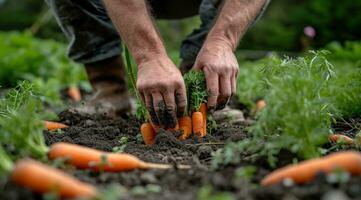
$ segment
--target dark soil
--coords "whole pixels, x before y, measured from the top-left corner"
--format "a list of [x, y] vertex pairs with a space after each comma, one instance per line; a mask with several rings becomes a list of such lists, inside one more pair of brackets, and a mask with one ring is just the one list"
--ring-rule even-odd
[[[260, 160], [257, 164], [255, 176], [248, 178], [237, 175], [237, 169], [251, 164], [244, 160], [213, 172], [210, 167], [211, 159], [211, 153], [222, 147], [228, 141], [238, 141], [247, 137], [245, 124], [220, 124], [217, 130], [200, 141], [191, 139], [181, 142], [176, 139], [177, 133], [173, 133], [162, 131], [157, 135], [156, 144], [150, 148], [143, 144], [139, 134], [140, 123], [133, 117], [126, 118], [110, 119], [104, 116], [94, 116], [82, 115], [73, 111], [67, 111], [60, 114], [60, 121], [71, 126], [61, 132], [45, 132], [44, 134], [48, 145], [60, 141], [79, 144], [111, 152], [116, 147], [121, 147], [120, 139], [126, 137], [129, 141], [125, 144], [124, 152], [133, 154], [146, 161], [158, 163], [184, 164], [191, 165], [191, 169], [187, 170], [176, 169], [164, 170], [150, 170], [144, 171], [138, 170], [119, 173], [98, 173], [65, 167], [65, 170], [83, 181], [97, 185], [100, 190], [106, 188], [111, 184], [118, 184], [117, 188], [122, 188], [123, 199], [180, 199], [184, 200], [193, 199], [208, 199], [215, 198], [221, 193], [225, 196], [230, 195], [237, 199], [325, 199], [361, 199], [361, 177], [354, 177], [343, 183], [332, 183], [321, 173], [316, 180], [309, 184], [303, 185], [293, 185], [281, 184], [269, 187], [261, 187], [257, 184], [263, 176], [271, 171], [265, 161]], [[42, 199], [40, 197], [3, 179], [0, 183], [0, 199]], [[292, 162], [292, 154], [285, 152], [281, 152], [279, 167]]]

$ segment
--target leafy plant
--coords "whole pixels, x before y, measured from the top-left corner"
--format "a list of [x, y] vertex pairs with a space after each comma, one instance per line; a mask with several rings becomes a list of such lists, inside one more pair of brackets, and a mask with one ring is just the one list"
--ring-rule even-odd
[[201, 103], [206, 103], [207, 101], [208, 93], [207, 95], [206, 83], [204, 73], [191, 70], [190, 72], [189, 72], [184, 75], [184, 79], [186, 87], [188, 100], [188, 112], [194, 111], [198, 111], [200, 107]]
[[6, 144], [6, 150], [13, 153], [10, 155], [16, 158], [30, 156], [38, 158], [45, 158], [48, 148], [45, 143], [42, 131], [44, 128], [44, 124], [40, 121], [41, 117], [40, 113], [42, 112], [42, 103], [38, 97], [36, 96], [32, 85], [27, 82], [23, 82], [17, 87], [9, 91], [5, 98], [0, 100], [0, 133], [1, 131], [0, 139], [1, 143]]
[[267, 156], [269, 162], [273, 168], [276, 164], [277, 156], [281, 149], [286, 149], [297, 154], [303, 158], [311, 158], [319, 156], [322, 152], [321, 147], [327, 140], [327, 136], [330, 131], [330, 118], [329, 107], [330, 103], [326, 97], [322, 95], [322, 91], [328, 88], [330, 78], [334, 76], [333, 65], [326, 59], [327, 51], [319, 51], [317, 52], [311, 52], [307, 56], [294, 59], [287, 58], [282, 60], [276, 58], [264, 68], [262, 72], [264, 77], [263, 83], [263, 87], [266, 91], [265, 98], [267, 105], [262, 111], [257, 114], [257, 120], [250, 128], [250, 138], [236, 143], [228, 144], [226, 147], [215, 154], [214, 165], [216, 168], [219, 164], [230, 163], [242, 153], [246, 152], [256, 156], [252, 158], [259, 156]]

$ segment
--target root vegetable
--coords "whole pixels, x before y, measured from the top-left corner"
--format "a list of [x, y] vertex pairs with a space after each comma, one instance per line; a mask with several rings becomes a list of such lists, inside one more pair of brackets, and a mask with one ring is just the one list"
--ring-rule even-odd
[[19, 185], [27, 188], [35, 192], [43, 194], [50, 192], [56, 192], [60, 197], [67, 198], [76, 198], [83, 197], [90, 198], [96, 196], [96, 189], [91, 185], [84, 183], [69, 175], [57, 169], [48, 166], [31, 159], [24, 159], [17, 162], [14, 167], [12, 173], [11, 177], [12, 181]]
[[266, 107], [266, 101], [262, 99], [260, 101], [259, 99], [256, 103], [256, 106], [254, 110], [254, 112], [258, 112], [262, 110]]
[[183, 132], [181, 136], [179, 138], [180, 140], [184, 140], [188, 138], [192, 133], [192, 119], [188, 116], [184, 116], [178, 119], [179, 127]]
[[203, 117], [203, 135], [200, 137], [203, 137], [207, 135], [207, 107], [205, 103], [201, 103], [200, 107], [199, 112], [201, 112]]
[[48, 121], [44, 121], [45, 126], [48, 131], [53, 131], [58, 129], [67, 128], [68, 126], [64, 124], [56, 122]]
[[[81, 169], [91, 169], [95, 171], [103, 170], [113, 172], [127, 171], [137, 169], [147, 169], [151, 168], [162, 169], [168, 169], [173, 167], [171, 165], [150, 163], [145, 162], [132, 155], [124, 153], [111, 153], [105, 152], [90, 148], [78, 145], [73, 144], [61, 143], [56, 143], [52, 145], [48, 154], [49, 159], [65, 158], [69, 159], [68, 162], [74, 166]], [[177, 168], [189, 168], [189, 166], [182, 165]]]
[[329, 140], [333, 142], [343, 141], [350, 145], [353, 145], [354, 144], [354, 140], [351, 138], [345, 135], [339, 134], [332, 134], [331, 136], [330, 134]]
[[141, 133], [144, 141], [147, 146], [153, 145], [154, 144], [154, 140], [156, 135], [156, 133], [153, 128], [151, 124], [149, 123], [143, 123], [141, 126]]
[[74, 101], [77, 102], [81, 101], [81, 94], [79, 88], [76, 86], [71, 86], [69, 87], [67, 92], [69, 97]]
[[203, 116], [201, 112], [193, 112], [192, 115], [192, 123], [193, 133], [197, 135], [199, 137], [203, 137], [205, 135], [204, 132]]
[[276, 184], [287, 178], [292, 179], [296, 183], [300, 184], [305, 183], [312, 181], [315, 176], [320, 172], [326, 173], [330, 173], [336, 169], [342, 169], [354, 175], [361, 175], [361, 153], [353, 151], [345, 151], [331, 154], [322, 158], [314, 159], [301, 162], [296, 165], [290, 165], [276, 170], [270, 174], [265, 177], [260, 183], [264, 186]]

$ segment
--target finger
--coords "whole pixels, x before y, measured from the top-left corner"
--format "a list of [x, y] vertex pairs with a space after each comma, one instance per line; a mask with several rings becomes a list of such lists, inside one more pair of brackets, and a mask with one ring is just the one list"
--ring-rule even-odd
[[146, 96], [142, 93], [139, 93], [142, 101], [145, 105], [146, 104], [145, 97]]
[[209, 71], [205, 69], [204, 71], [206, 79], [207, 90], [208, 94], [208, 100], [207, 105], [209, 112], [211, 112], [212, 113], [215, 109], [217, 105], [217, 101], [219, 93], [219, 79], [218, 74], [214, 73], [210, 73]]
[[161, 94], [162, 93], [156, 92], [158, 93], [153, 93], [152, 95], [154, 110], [156, 114], [159, 124], [162, 128], [165, 128], [165, 114], [164, 116], [165, 110], [165, 103]]
[[165, 91], [167, 92], [163, 93], [163, 97], [165, 104], [165, 108], [163, 116], [164, 120], [164, 124], [166, 129], [171, 128], [175, 128], [176, 126], [177, 120], [176, 115], [175, 94], [174, 96], [175, 92], [173, 91]]
[[155, 125], [159, 125], [159, 121], [157, 117], [156, 113], [154, 109], [153, 102], [151, 94], [146, 94], [145, 96], [144, 94], [146, 107], [151, 118], [151, 122]]
[[186, 92], [185, 87], [181, 87], [183, 88], [176, 90], [175, 94], [175, 98], [177, 107], [177, 117], [181, 117], [185, 114], [187, 103]]
[[232, 74], [231, 81], [231, 93], [232, 91], [231, 96], [232, 96], [236, 94], [236, 89], [237, 79], [237, 75], [235, 70]]
[[217, 101], [217, 108], [215, 109], [219, 110], [224, 108], [228, 102], [231, 95], [231, 76], [227, 76], [223, 75], [225, 76], [220, 76], [219, 81], [220, 94]]

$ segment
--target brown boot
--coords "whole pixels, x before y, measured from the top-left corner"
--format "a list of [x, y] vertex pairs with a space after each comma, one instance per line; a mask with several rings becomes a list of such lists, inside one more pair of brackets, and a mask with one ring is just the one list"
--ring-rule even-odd
[[128, 88], [126, 78], [125, 67], [122, 61], [121, 57], [115, 57], [107, 60], [85, 65], [86, 71], [94, 93], [90, 100], [82, 107], [78, 109], [81, 112], [92, 114], [96, 113], [105, 114], [109, 116], [121, 116], [127, 113], [131, 110], [131, 106], [128, 92]]

